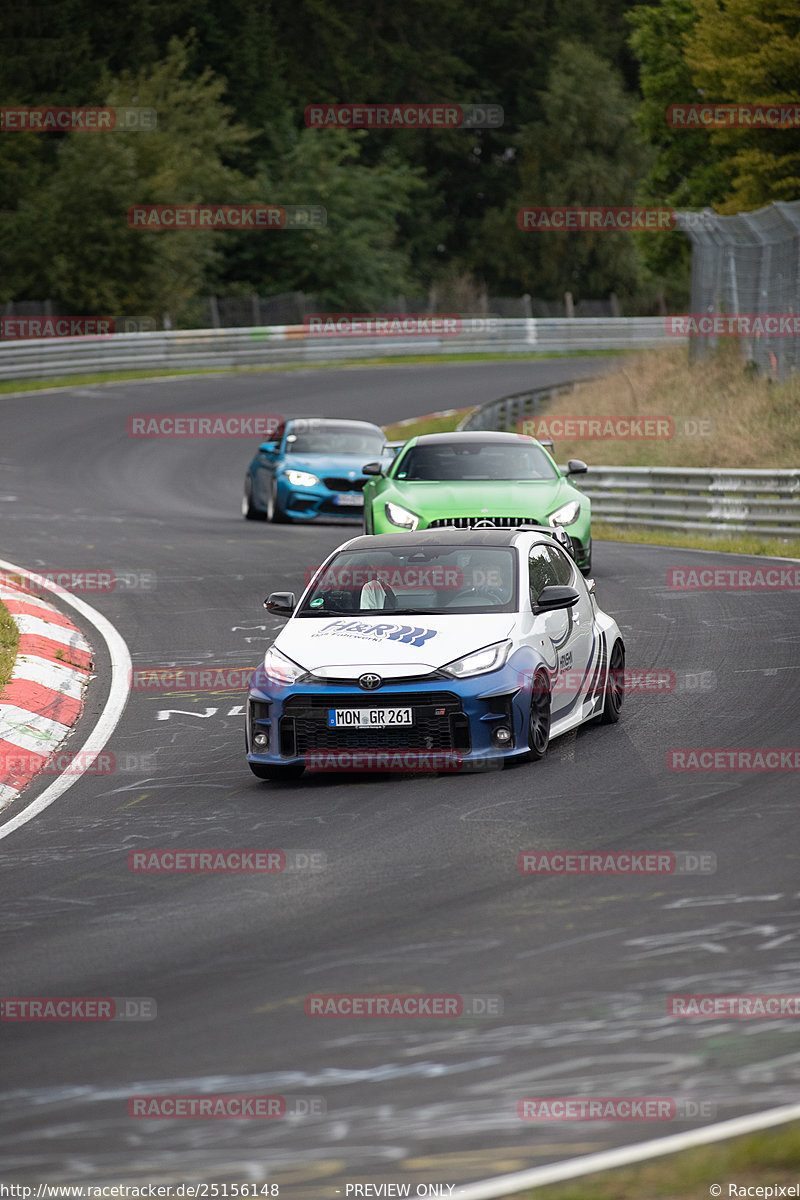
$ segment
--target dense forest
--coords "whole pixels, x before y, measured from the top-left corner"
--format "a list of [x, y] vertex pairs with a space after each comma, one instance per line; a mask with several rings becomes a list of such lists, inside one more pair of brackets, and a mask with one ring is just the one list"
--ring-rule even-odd
[[[2, 106], [145, 106], [157, 110], [157, 130], [107, 133], [5, 132], [0, 137], [0, 303], [49, 297], [59, 313], [186, 313], [191, 298], [307, 291], [332, 311], [367, 311], [386, 305], [387, 297], [436, 295], [441, 306], [469, 311], [480, 294], [558, 299], [568, 289], [578, 301], [616, 294], [624, 312], [655, 312], [657, 302], [679, 310], [688, 297], [689, 242], [682, 233], [523, 232], [515, 219], [521, 205], [660, 205], [737, 212], [800, 196], [800, 129], [674, 128], [664, 118], [669, 104], [698, 102], [783, 103], [800, 100], [800, 11], [795, 0], [495, 0], [488, 5], [469, 0], [349, 0], [127, 0], [58, 0], [53, 4], [3, 5]], [[251, 232], [132, 230], [125, 218], [130, 205], [196, 202], [324, 205], [325, 228]], [[380, 103], [500, 104], [505, 118], [500, 127], [360, 130], [307, 127], [303, 113], [311, 103]]]

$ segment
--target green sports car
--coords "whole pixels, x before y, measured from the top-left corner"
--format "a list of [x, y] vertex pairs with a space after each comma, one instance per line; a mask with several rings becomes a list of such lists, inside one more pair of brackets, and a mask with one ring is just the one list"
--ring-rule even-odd
[[563, 526], [570, 537], [573, 556], [584, 575], [591, 570], [591, 507], [589, 498], [569, 481], [568, 476], [586, 473], [586, 463], [571, 459], [564, 475], [546, 449], [532, 437], [509, 433], [479, 431], [431, 434], [409, 439], [390, 465], [373, 461], [362, 468], [365, 475], [372, 476], [364, 486], [364, 528], [368, 535], [454, 526], [458, 528], [512, 528], [529, 524]]

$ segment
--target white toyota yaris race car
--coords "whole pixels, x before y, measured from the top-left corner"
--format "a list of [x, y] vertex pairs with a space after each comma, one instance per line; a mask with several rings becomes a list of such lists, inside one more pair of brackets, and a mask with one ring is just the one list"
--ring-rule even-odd
[[340, 546], [319, 569], [298, 603], [293, 593], [273, 592], [264, 607], [289, 619], [251, 678], [246, 729], [247, 760], [253, 773], [264, 780], [293, 777], [305, 769], [438, 770], [469, 769], [523, 755], [540, 760], [551, 739], [595, 718], [611, 723], [619, 719], [624, 693], [625, 650], [617, 623], [597, 607], [593, 582], [585, 580], [562, 544], [563, 530], [527, 527], [521, 529], [439, 530], [356, 537]]

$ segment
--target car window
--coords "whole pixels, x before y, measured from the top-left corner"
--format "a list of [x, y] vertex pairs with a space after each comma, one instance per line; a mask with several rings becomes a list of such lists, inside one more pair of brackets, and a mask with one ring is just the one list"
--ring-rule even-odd
[[548, 554], [556, 575], [556, 582], [561, 585], [570, 585], [573, 581], [573, 564], [564, 552], [554, 545], [546, 547]]
[[466, 442], [419, 444], [409, 448], [397, 465], [394, 478], [412, 481], [437, 481], [543, 480], [556, 478], [556, 473], [545, 453], [539, 446], [519, 442], [499, 443], [470, 441]]
[[289, 427], [284, 446], [284, 454], [351, 454], [361, 456], [373, 456], [378, 458], [383, 454], [384, 436], [378, 429], [372, 430], [368, 427], [348, 426], [310, 419], [292, 423]]
[[379, 546], [371, 550], [341, 551], [315, 580], [313, 588], [304, 599], [297, 615], [310, 617], [343, 613], [359, 613], [379, 609], [399, 612], [464, 614], [517, 611], [516, 551], [508, 547], [468, 546], [438, 546], [422, 550], [412, 543], [384, 551]]
[[532, 547], [529, 554], [529, 583], [531, 606], [535, 605], [544, 587], [559, 583], [557, 567], [550, 554], [551, 547], [541, 544], [537, 544]]

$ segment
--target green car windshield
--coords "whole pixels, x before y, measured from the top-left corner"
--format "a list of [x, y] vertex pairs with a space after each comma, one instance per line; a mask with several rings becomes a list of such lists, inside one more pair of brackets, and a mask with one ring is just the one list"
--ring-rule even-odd
[[439, 546], [422, 549], [412, 544], [385, 549], [341, 551], [319, 575], [296, 615], [308, 617], [391, 610], [399, 615], [460, 613], [464, 614], [517, 612], [517, 579], [516, 550], [507, 547], [473, 546]]
[[453, 443], [417, 444], [409, 448], [390, 475], [397, 480], [458, 482], [507, 480], [514, 481], [557, 479], [557, 473], [545, 452], [538, 445], [519, 443]]

